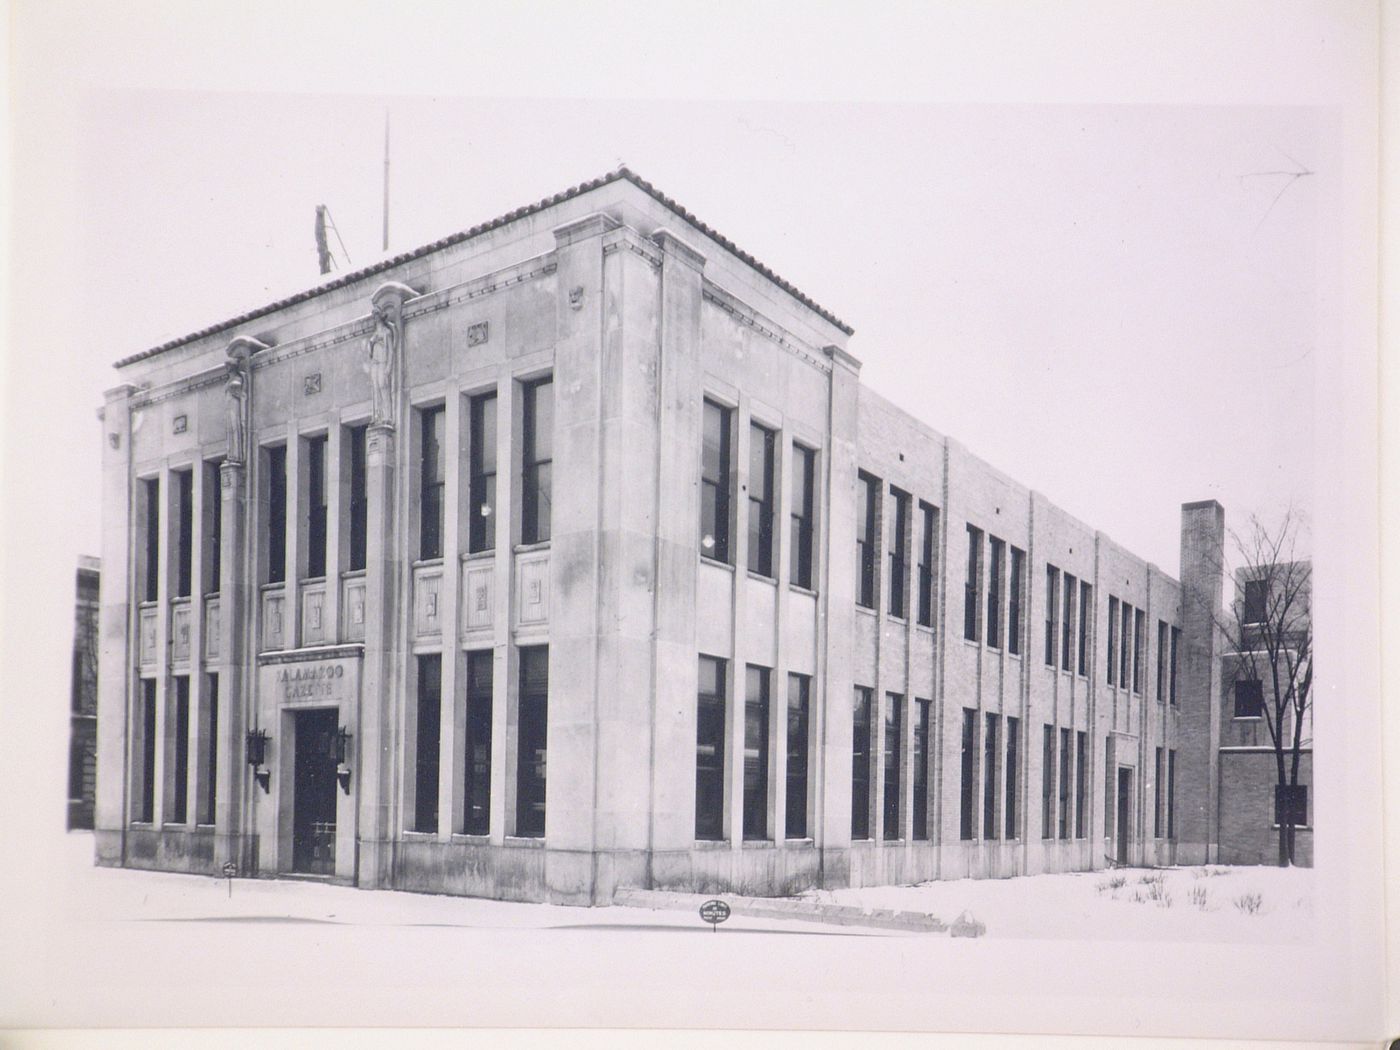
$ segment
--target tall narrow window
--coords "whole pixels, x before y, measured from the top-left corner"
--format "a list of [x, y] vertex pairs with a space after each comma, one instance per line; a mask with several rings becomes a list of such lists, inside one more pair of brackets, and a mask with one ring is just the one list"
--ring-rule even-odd
[[1178, 655], [1180, 631], [1174, 625], [1170, 630], [1169, 685], [1169, 698], [1171, 704], [1176, 704], [1178, 699], [1177, 683], [1178, 679]]
[[902, 738], [904, 697], [899, 694], [887, 693], [884, 716], [883, 823], [883, 839], [896, 840], [901, 838], [900, 817], [900, 799], [902, 780]]
[[439, 406], [421, 411], [420, 501], [420, 539], [419, 558], [424, 559], [441, 558], [443, 550], [445, 459], [443, 443], [445, 422], [445, 409]]
[[813, 585], [813, 559], [815, 504], [815, 474], [816, 452], [794, 443], [791, 512], [790, 563], [790, 583], [810, 590]]
[[1133, 691], [1140, 694], [1143, 690], [1144, 664], [1143, 653], [1145, 637], [1145, 615], [1143, 609], [1135, 609], [1133, 627], [1133, 666], [1132, 675]]
[[1052, 667], [1056, 665], [1057, 639], [1057, 630], [1060, 574], [1058, 568], [1047, 564], [1046, 575], [1045, 663]]
[[176, 493], [177, 513], [177, 533], [175, 587], [175, 597], [190, 597], [192, 588], [193, 506], [193, 470], [179, 470], [171, 473]]
[[894, 507], [893, 532], [889, 557], [890, 568], [889, 615], [901, 618], [907, 617], [907, 565], [905, 553], [909, 535], [910, 496], [892, 486], [890, 492]]
[[793, 673], [788, 676], [786, 778], [786, 807], [785, 834], [788, 839], [802, 839], [808, 837], [807, 816], [810, 688], [810, 677]]
[[731, 478], [730, 422], [731, 410], [708, 400], [703, 403], [703, 429], [700, 543], [701, 555], [726, 563], [730, 562], [729, 545], [730, 515], [729, 509]]
[[1011, 550], [1008, 613], [1008, 652], [1015, 655], [1021, 655], [1021, 640], [1023, 613], [1023, 600], [1025, 565], [1025, 552], [1013, 546]]
[[1055, 741], [1055, 731], [1052, 725], [1044, 725], [1042, 765], [1042, 837], [1048, 839], [1054, 837], [1053, 809], [1054, 805]]
[[206, 549], [204, 560], [205, 583], [204, 594], [209, 595], [218, 594], [221, 586], [222, 558], [222, 518], [220, 462], [205, 463], [204, 498], [206, 506], [205, 519], [208, 525], [205, 531]]
[[144, 526], [143, 589], [143, 601], [152, 602], [158, 599], [160, 533], [159, 514], [159, 495], [160, 483], [158, 477], [142, 480]]
[[870, 785], [873, 690], [866, 687], [856, 686], [854, 699], [852, 753], [852, 798], [851, 835], [854, 840], [870, 839]]
[[997, 756], [1000, 716], [988, 713], [985, 717], [985, 725], [983, 743], [983, 839], [990, 840], [998, 838], [996, 823], [998, 814], [997, 797], [998, 779]]
[[748, 495], [748, 548], [747, 557], [749, 570], [759, 575], [771, 578], [775, 575], [773, 561], [774, 539], [774, 481], [776, 436], [774, 432], [751, 422], [750, 429]]
[[1077, 593], [1077, 579], [1072, 575], [1066, 572], [1063, 577], [1063, 622], [1061, 626], [1062, 639], [1060, 668], [1067, 672], [1074, 672], [1074, 647], [1076, 621], [1075, 616], [1075, 601]]
[[1106, 677], [1107, 683], [1111, 686], [1117, 683], [1117, 635], [1119, 618], [1118, 614], [1119, 602], [1116, 597], [1110, 596], [1108, 600], [1108, 620], [1107, 643]]
[[1081, 581], [1080, 586], [1078, 651], [1078, 674], [1087, 677], [1088, 673], [1089, 642], [1093, 605], [1092, 588], [1089, 583]]
[[1169, 749], [1167, 755], [1167, 837], [1175, 840], [1174, 797], [1176, 749]]
[[528, 544], [548, 541], [552, 533], [552, 452], [554, 429], [554, 391], [551, 377], [523, 385], [522, 470], [522, 543]]
[[1132, 626], [1132, 606], [1125, 601], [1121, 603], [1120, 650], [1120, 660], [1119, 683], [1121, 688], [1128, 690], [1132, 684], [1131, 676]]
[[1267, 580], [1251, 580], [1245, 582], [1243, 593], [1243, 616], [1242, 623], [1247, 624], [1256, 624], [1261, 623], [1265, 620], [1268, 588]]
[[466, 652], [466, 696], [464, 756], [466, 765], [463, 804], [463, 832], [470, 835], [488, 835], [490, 824], [491, 762], [494, 687], [494, 655], [491, 649]]
[[522, 837], [544, 837], [546, 824], [546, 791], [549, 651], [547, 645], [520, 648], [520, 668], [516, 816], [516, 835]]
[[723, 838], [725, 731], [726, 661], [702, 655], [699, 659], [696, 747], [696, 805], [695, 836], [697, 840], [719, 840]]
[[325, 577], [327, 558], [327, 477], [326, 473], [328, 440], [325, 434], [308, 438], [305, 445], [307, 460], [307, 560], [306, 577], [311, 578]]
[[913, 838], [920, 841], [929, 839], [928, 817], [929, 755], [931, 700], [916, 699], [913, 750], [913, 785], [912, 810]]
[[1154, 779], [1154, 816], [1153, 821], [1154, 837], [1162, 838], [1163, 806], [1164, 749], [1158, 746], [1155, 750]]
[[349, 461], [350, 465], [349, 544], [348, 566], [352, 572], [366, 569], [367, 557], [367, 454], [366, 443], [367, 427], [363, 425], [348, 427]]
[[934, 616], [934, 585], [936, 566], [937, 509], [921, 501], [919, 507], [922, 527], [918, 571], [918, 624], [932, 627]]
[[875, 547], [876, 523], [876, 511], [878, 499], [878, 480], [860, 471], [858, 479], [857, 560], [857, 602], [859, 606], [874, 609], [876, 600]]
[[267, 583], [284, 583], [286, 576], [286, 507], [287, 503], [286, 446], [270, 446], [265, 451], [265, 462], [268, 473], [267, 486], [268, 501], [267, 520], [267, 550], [268, 554]]
[[1059, 839], [1069, 839], [1070, 823], [1070, 796], [1072, 749], [1072, 730], [1063, 727], [1060, 731], [1059, 750]]
[[964, 708], [961, 743], [960, 796], [960, 839], [971, 840], [975, 837], [975, 815], [976, 785], [975, 779], [976, 755], [976, 739], [978, 711]]
[[743, 835], [746, 840], [763, 840], [768, 838], [768, 782], [770, 685], [771, 671], [750, 664], [747, 668], [744, 713], [743, 821]]
[[206, 675], [206, 701], [207, 719], [204, 736], [206, 775], [203, 797], [201, 801], [202, 810], [197, 822], [207, 825], [214, 825], [216, 818], [218, 764], [219, 704], [219, 676], [211, 673]]
[[150, 823], [154, 821], [155, 778], [155, 764], [158, 742], [156, 738], [156, 681], [152, 679], [142, 679], [141, 726], [141, 758], [140, 762], [141, 778], [132, 820], [139, 822]]
[[1083, 730], [1076, 733], [1075, 788], [1075, 838], [1082, 838], [1086, 836], [1087, 742], [1087, 734]]
[[497, 396], [495, 391], [472, 397], [468, 402], [469, 420], [469, 500], [468, 549], [471, 554], [494, 550], [496, 510], [497, 436]]
[[986, 621], [987, 627], [987, 645], [1000, 648], [1002, 639], [1001, 620], [1001, 603], [1004, 571], [1005, 545], [1001, 539], [994, 536], [989, 537], [990, 559], [987, 593]]
[[1155, 698], [1160, 703], [1166, 701], [1166, 672], [1168, 648], [1168, 626], [1165, 621], [1159, 620], [1157, 634], [1157, 638]]
[[1009, 715], [1006, 720], [1004, 838], [1012, 840], [1019, 838], [1018, 820], [1019, 754], [1020, 745], [1019, 718]]
[[441, 710], [441, 654], [430, 654], [417, 657], [417, 713], [416, 736], [414, 831], [430, 833], [437, 831], [438, 807], [439, 741]]
[[175, 688], [173, 719], [174, 766], [172, 779], [173, 795], [170, 822], [176, 824], [185, 824], [188, 816], [189, 732], [189, 676], [176, 676], [173, 680]]
[[967, 524], [968, 550], [965, 589], [964, 637], [968, 640], [978, 641], [980, 632], [981, 579], [982, 545], [983, 535], [980, 529]]

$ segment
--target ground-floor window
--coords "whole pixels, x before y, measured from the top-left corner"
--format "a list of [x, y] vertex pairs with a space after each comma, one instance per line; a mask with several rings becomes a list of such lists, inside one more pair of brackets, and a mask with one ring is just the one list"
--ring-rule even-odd
[[900, 792], [902, 781], [901, 753], [902, 749], [903, 707], [904, 698], [901, 694], [888, 693], [884, 718], [883, 828], [883, 839], [895, 840], [900, 838]]
[[1059, 839], [1069, 839], [1070, 820], [1069, 795], [1070, 788], [1071, 737], [1071, 729], [1060, 729], [1059, 780]]
[[985, 724], [983, 744], [983, 839], [992, 841], [998, 837], [996, 822], [997, 818], [997, 753], [1000, 723], [1000, 716], [988, 713], [985, 717]]
[[1164, 764], [1164, 749], [1158, 746], [1155, 750], [1154, 781], [1154, 837], [1162, 837], [1162, 811]]
[[1054, 805], [1055, 728], [1051, 725], [1045, 725], [1043, 739], [1042, 774], [1042, 830], [1043, 838], [1049, 839], [1054, 837], [1053, 809]]
[[702, 655], [699, 659], [699, 677], [697, 703], [695, 837], [700, 840], [719, 840], [723, 838], [725, 725], [725, 661]]
[[172, 804], [168, 823], [183, 824], [187, 822], [188, 812], [189, 734], [189, 676], [176, 676], [174, 680], [173, 727], [173, 749]]
[[1076, 735], [1075, 786], [1075, 838], [1086, 838], [1087, 733], [1079, 730]]
[[1168, 752], [1167, 795], [1167, 833], [1169, 838], [1175, 839], [1174, 802], [1175, 769], [1176, 761], [1176, 750], [1171, 748]]
[[520, 648], [520, 682], [518, 708], [518, 729], [516, 819], [515, 834], [520, 837], [543, 837], [545, 833], [548, 691], [548, 646]]
[[961, 744], [960, 817], [960, 839], [971, 840], [975, 837], [975, 804], [976, 786], [975, 781], [977, 712], [972, 709], [964, 709], [963, 716]]
[[870, 839], [870, 787], [872, 698], [873, 689], [856, 686], [854, 701], [852, 751], [852, 796], [851, 835], [853, 840]]
[[206, 717], [203, 732], [205, 771], [201, 809], [198, 819], [199, 823], [210, 825], [215, 824], [218, 766], [219, 686], [218, 674], [206, 674], [205, 705]]
[[747, 840], [763, 840], [768, 838], [768, 783], [770, 684], [771, 672], [766, 668], [748, 665], [746, 676], [745, 715], [744, 724], [743, 837]]
[[808, 767], [810, 691], [810, 677], [798, 674], [790, 674], [788, 682], [786, 780], [786, 810], [785, 833], [787, 838], [807, 838], [807, 824]]
[[1010, 841], [1019, 838], [1017, 800], [1019, 784], [1019, 752], [1020, 746], [1019, 719], [1009, 715], [1006, 719], [1005, 790], [1004, 825], [1004, 837]]
[[137, 822], [151, 823], [154, 819], [156, 739], [156, 681], [152, 679], [142, 679], [141, 684], [139, 758], [139, 773], [133, 818]]
[[931, 701], [923, 699], [916, 699], [916, 718], [914, 728], [913, 755], [913, 792], [912, 805], [913, 839], [926, 841], [929, 837], [928, 818], [928, 798], [929, 772], [928, 767]]
[[416, 731], [414, 817], [413, 830], [420, 832], [436, 832], [438, 820], [438, 783], [440, 747], [441, 701], [441, 654], [430, 654], [417, 657], [417, 708]]
[[463, 804], [463, 833], [473, 835], [489, 834], [491, 779], [492, 713], [494, 697], [494, 653], [490, 649], [466, 653], [466, 695], [464, 755], [465, 773]]

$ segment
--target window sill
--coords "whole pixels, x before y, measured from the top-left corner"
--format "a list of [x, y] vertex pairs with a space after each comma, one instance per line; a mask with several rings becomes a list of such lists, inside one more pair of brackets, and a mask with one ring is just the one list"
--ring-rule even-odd
[[454, 832], [451, 836], [451, 843], [458, 845], [491, 845], [490, 834], [471, 834]]
[[698, 850], [711, 850], [730, 849], [730, 844], [727, 839], [695, 839], [692, 848]]
[[416, 570], [426, 568], [442, 567], [443, 559], [441, 556], [431, 558], [419, 559], [412, 561], [412, 568]]
[[541, 849], [545, 848], [545, 840], [543, 836], [505, 836], [503, 845], [508, 846], [535, 849]]
[[360, 569], [352, 569], [341, 572], [341, 580], [347, 580], [363, 578], [367, 575], [367, 569], [362, 568]]
[[278, 581], [276, 582], [265, 582], [259, 585], [259, 593], [267, 593], [281, 591], [286, 588], [286, 581]]
[[893, 613], [889, 613], [885, 616], [888, 622], [907, 627], [909, 624], [907, 617], [901, 615], [897, 615]]
[[914, 626], [916, 630], [921, 631], [932, 636], [935, 633], [932, 625], [919, 623], [916, 622]]
[[[1292, 830], [1296, 832], [1302, 831], [1311, 832], [1313, 831], [1313, 825], [1292, 825]], [[1277, 831], [1281, 829], [1281, 825], [1275, 823], [1270, 825], [1271, 830]]]
[[1260, 723], [1264, 720], [1262, 715], [1254, 716], [1245, 716], [1236, 715], [1232, 716], [1232, 721], [1239, 722]]
[[766, 848], [770, 849], [775, 847], [775, 841], [770, 838], [756, 839], [745, 839], [742, 841], [741, 848], [746, 849], [761, 849]]
[[321, 576], [300, 578], [298, 582], [302, 586], [321, 584], [326, 583], [326, 577], [322, 574]]
[[403, 833], [405, 840], [411, 840], [428, 841], [437, 839], [437, 831], [427, 831], [416, 829], [405, 829]]
[[494, 548], [485, 550], [472, 552], [465, 552], [460, 555], [460, 561], [464, 562], [488, 561], [494, 559], [496, 552]]
[[976, 639], [970, 639], [964, 636], [961, 640], [964, 646], [979, 649], [983, 648], [980, 640]]
[[547, 539], [547, 540], [533, 542], [528, 544], [524, 543], [514, 545], [512, 549], [515, 554], [526, 554], [549, 549], [552, 541]]
[[813, 848], [815, 845], [815, 840], [810, 837], [799, 837], [797, 838], [786, 838], [782, 841], [786, 847], [793, 848]]
[[755, 570], [749, 569], [746, 573], [748, 579], [761, 583], [776, 587], [777, 581], [775, 577], [765, 575]]
[[874, 618], [878, 617], [875, 609], [867, 606], [861, 605], [857, 603], [855, 610], [858, 615], [865, 615]]
[[789, 582], [789, 590], [796, 593], [806, 595], [815, 598], [817, 597], [816, 589]]
[[699, 555], [700, 562], [726, 571], [733, 574], [735, 567], [730, 563], [711, 556], [707, 555], [702, 552]]

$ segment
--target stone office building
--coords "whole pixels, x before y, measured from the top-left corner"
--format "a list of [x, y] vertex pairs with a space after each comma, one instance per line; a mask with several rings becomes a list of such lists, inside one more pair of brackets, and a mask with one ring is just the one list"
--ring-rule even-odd
[[[358, 885], [582, 904], [607, 903], [618, 885], [754, 893], [1161, 862], [1205, 848], [1204, 802], [1177, 810], [1181, 779], [1207, 769], [1180, 752], [1194, 724], [1208, 719], [1220, 647], [1184, 602], [1182, 585], [861, 385], [849, 327], [633, 173], [623, 169], [540, 203], [121, 361], [103, 412], [105, 471], [97, 860], [177, 871], [320, 876]], [[1184, 508], [1185, 585], [1219, 590], [1219, 568], [1198, 541], [1218, 505]]]

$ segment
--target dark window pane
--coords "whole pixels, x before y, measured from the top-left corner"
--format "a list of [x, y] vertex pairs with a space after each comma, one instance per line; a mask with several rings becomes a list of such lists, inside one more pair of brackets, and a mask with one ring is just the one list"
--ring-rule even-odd
[[206, 572], [205, 594], [219, 594], [222, 569], [222, 509], [220, 463], [214, 462], [205, 465], [204, 501], [207, 508], [206, 516], [209, 526], [207, 532], [207, 546], [205, 558]]
[[1047, 565], [1046, 576], [1045, 652], [1044, 657], [1046, 665], [1054, 667], [1056, 663], [1056, 641], [1059, 595], [1060, 574], [1056, 567]]
[[219, 679], [217, 674], [207, 674], [206, 681], [208, 718], [205, 739], [205, 757], [207, 769], [204, 796], [202, 801], [203, 811], [200, 822], [207, 825], [215, 824], [216, 817], [217, 785], [218, 770], [219, 698]]
[[751, 572], [768, 577], [774, 576], [773, 562], [774, 482], [776, 434], [756, 424], [751, 424], [748, 488], [748, 567]]
[[982, 531], [969, 524], [967, 528], [968, 550], [965, 591], [964, 637], [968, 640], [977, 641], [979, 637], [981, 589]]
[[1054, 837], [1054, 822], [1053, 818], [1054, 802], [1055, 746], [1055, 733], [1053, 725], [1045, 725], [1043, 739], [1042, 772], [1042, 836], [1048, 839]]
[[856, 686], [853, 718], [852, 767], [852, 798], [851, 831], [853, 840], [870, 839], [870, 786], [872, 710], [873, 691], [869, 688]]
[[433, 832], [437, 830], [438, 806], [439, 740], [441, 708], [441, 655], [420, 655], [417, 660], [417, 710], [415, 800], [414, 830], [421, 832]]
[[1089, 635], [1093, 608], [1092, 603], [1092, 586], [1081, 580], [1080, 589], [1079, 630], [1078, 647], [1078, 674], [1088, 676]]
[[1059, 760], [1059, 838], [1065, 839], [1069, 838], [1070, 826], [1070, 786], [1072, 753], [1071, 749], [1072, 731], [1068, 729], [1061, 729], [1059, 745], [1060, 749]]
[[730, 446], [730, 410], [707, 400], [703, 403], [702, 478], [700, 548], [702, 555], [729, 563], [729, 511], [731, 463]]
[[987, 589], [987, 606], [986, 613], [987, 635], [986, 639], [989, 646], [1000, 647], [1002, 638], [1001, 623], [1001, 600], [1005, 545], [1003, 541], [996, 537], [989, 537], [990, 561]]
[[153, 821], [155, 790], [155, 762], [158, 743], [156, 739], [156, 683], [154, 679], [142, 679], [142, 686], [140, 756], [140, 779], [133, 817], [135, 821], [149, 823]]
[[1075, 834], [1077, 838], [1084, 838], [1086, 834], [1087, 746], [1087, 734], [1080, 730], [1076, 735], [1075, 794]]
[[420, 559], [441, 558], [443, 549], [445, 455], [443, 445], [443, 429], [445, 425], [445, 411], [441, 406], [421, 411], [420, 512]]
[[310, 578], [324, 577], [326, 571], [327, 511], [326, 457], [328, 445], [326, 436], [315, 436], [306, 441], [308, 491], [307, 496], [307, 535], [308, 539], [306, 576]]
[[998, 812], [997, 755], [1000, 717], [995, 714], [986, 714], [983, 745], [983, 839], [990, 840], [998, 838], [996, 823]]
[[786, 838], [807, 838], [807, 821], [810, 681], [805, 675], [789, 674], [787, 718], [786, 798]]
[[361, 425], [349, 428], [350, 464], [350, 483], [349, 532], [350, 537], [349, 560], [349, 570], [354, 571], [366, 569], [367, 543], [367, 492], [366, 427]]
[[1110, 596], [1108, 603], [1108, 617], [1106, 679], [1109, 685], [1116, 685], [1117, 677], [1116, 671], [1117, 665], [1116, 654], [1117, 650], [1118, 610], [1119, 603], [1116, 597]]
[[1004, 837], [1010, 841], [1019, 837], [1017, 806], [1018, 802], [1020, 743], [1019, 719], [1015, 717], [1006, 717], [1005, 793]]
[[517, 769], [516, 822], [515, 835], [522, 837], [544, 837], [546, 819], [548, 689], [548, 646], [520, 648], [520, 673]]
[[978, 713], [971, 709], [963, 709], [963, 717], [961, 742], [960, 821], [960, 839], [971, 840], [975, 837], [975, 809], [976, 787], [975, 777], [976, 755], [976, 737]]
[[466, 657], [467, 687], [465, 758], [466, 765], [463, 803], [464, 817], [463, 829], [466, 834], [485, 835], [489, 833], [490, 816], [491, 760], [494, 684], [494, 653], [490, 650], [467, 652]]
[[883, 809], [883, 836], [887, 841], [901, 838], [900, 819], [900, 796], [902, 781], [901, 757], [902, 753], [903, 695], [887, 694], [884, 721], [884, 744]]
[[937, 520], [937, 512], [935, 508], [921, 501], [920, 506], [922, 526], [919, 565], [918, 596], [918, 623], [924, 626], [933, 626], [934, 592]]
[[743, 835], [745, 839], [760, 840], [768, 838], [767, 801], [768, 797], [769, 719], [769, 670], [751, 665], [747, 668], [745, 706], [743, 791]]
[[1072, 574], [1065, 573], [1063, 579], [1063, 623], [1061, 628], [1062, 646], [1060, 668], [1067, 671], [1074, 671], [1075, 602], [1077, 591], [1077, 580]]
[[864, 608], [875, 608], [876, 594], [875, 552], [878, 491], [878, 480], [862, 472], [858, 476], [857, 553], [857, 603]]
[[699, 660], [699, 677], [697, 703], [696, 760], [696, 819], [695, 838], [702, 840], [718, 840], [723, 838], [725, 726], [725, 661], [703, 656]]
[[268, 553], [267, 582], [274, 583], [286, 581], [286, 446], [274, 446], [266, 449], [265, 463], [268, 471], [267, 489], [268, 497], [267, 524], [267, 549]]
[[815, 451], [794, 444], [794, 457], [791, 535], [791, 557], [790, 574], [792, 583], [803, 588], [812, 588], [813, 537], [815, 488]]
[[522, 452], [522, 543], [544, 542], [550, 539], [552, 520], [552, 481], [553, 389], [552, 380], [548, 378], [524, 385]]
[[930, 715], [931, 701], [921, 699], [916, 701], [916, 716], [913, 745], [913, 796], [911, 800], [912, 806], [913, 838], [918, 841], [929, 839], [928, 812]]
[[488, 551], [494, 548], [496, 512], [497, 406], [496, 394], [492, 393], [471, 398], [469, 405], [469, 509], [468, 550], [473, 553]]
[[159, 543], [159, 491], [160, 483], [158, 477], [142, 481], [144, 526], [143, 589], [143, 600], [149, 602], [156, 601], [158, 596]]
[[892, 487], [890, 491], [894, 507], [893, 534], [891, 538], [890, 564], [889, 615], [902, 618], [907, 615], [907, 590], [906, 551], [908, 543], [910, 496]]
[[190, 597], [192, 585], [193, 505], [193, 474], [191, 470], [173, 471], [177, 502], [177, 556], [175, 597]]
[[1021, 651], [1021, 634], [1025, 563], [1025, 553], [1013, 546], [1011, 550], [1008, 616], [1008, 653], [1020, 655]]
[[1261, 623], [1265, 620], [1268, 588], [1266, 580], [1245, 581], [1244, 587], [1243, 610], [1243, 622], [1247, 624]]
[[173, 796], [170, 822], [176, 824], [186, 824], [188, 813], [189, 736], [189, 677], [179, 676], [173, 679], [175, 689], [173, 719], [174, 768], [172, 778]]
[[1263, 707], [1264, 703], [1262, 683], [1260, 680], [1242, 680], [1234, 682], [1234, 718], [1259, 718], [1263, 716]]

